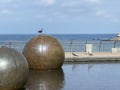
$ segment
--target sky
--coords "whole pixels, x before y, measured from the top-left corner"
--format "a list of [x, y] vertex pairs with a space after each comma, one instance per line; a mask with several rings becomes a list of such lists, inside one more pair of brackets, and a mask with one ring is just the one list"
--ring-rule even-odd
[[120, 0], [0, 0], [0, 34], [36, 34], [39, 29], [43, 28], [45, 34], [95, 34], [109, 34], [116, 33], [120, 32]]

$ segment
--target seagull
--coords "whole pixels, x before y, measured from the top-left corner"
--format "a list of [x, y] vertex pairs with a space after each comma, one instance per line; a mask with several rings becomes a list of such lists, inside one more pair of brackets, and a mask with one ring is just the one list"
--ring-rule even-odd
[[38, 33], [42, 33], [43, 31], [43, 29], [42, 29], [38, 31]]
[[92, 56], [93, 56], [93, 53], [92, 52], [88, 52], [89, 55]]
[[78, 55], [73, 52], [72, 51], [72, 55], [79, 57], [78, 56]]

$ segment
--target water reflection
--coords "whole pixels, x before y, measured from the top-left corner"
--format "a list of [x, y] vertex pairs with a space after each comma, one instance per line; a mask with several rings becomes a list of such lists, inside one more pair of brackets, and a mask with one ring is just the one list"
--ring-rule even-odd
[[[30, 72], [27, 84], [26, 85], [26, 89], [22, 89], [25, 90], [120, 90], [120, 62], [113, 63], [107, 62], [109, 63], [67, 63], [62, 65], [63, 70], [62, 69], [58, 70], [53, 70], [49, 71], [43, 70], [30, 70]], [[62, 71], [64, 70], [64, 72]]]
[[94, 64], [88, 63], [88, 71], [90, 71], [90, 68], [91, 70]]
[[109, 63], [78, 63], [64, 64], [63, 67], [65, 74], [65, 84], [63, 89], [61, 90], [120, 90], [120, 64], [119, 62], [113, 63], [107, 62]]
[[[79, 64], [72, 64], [72, 71], [73, 71], [81, 65]], [[91, 68], [92, 69], [94, 65], [94, 63], [88, 63], [88, 70], [89, 72]]]
[[61, 90], [64, 86], [64, 73], [62, 69], [57, 69], [59, 70], [55, 69], [57, 70], [30, 70], [28, 81], [26, 85], [26, 90]]

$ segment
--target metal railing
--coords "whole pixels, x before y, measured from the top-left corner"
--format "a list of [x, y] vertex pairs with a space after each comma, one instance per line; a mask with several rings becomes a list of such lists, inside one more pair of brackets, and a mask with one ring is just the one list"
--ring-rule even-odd
[[23, 49], [26, 43], [27, 42], [24, 42], [20, 41], [22, 42], [18, 41], [11, 41], [7, 42], [1, 41], [0, 44], [0, 48], [2, 46], [6, 46], [10, 48], [14, 48], [19, 51], [22, 52]]
[[[85, 47], [86, 44], [92, 44], [93, 48], [93, 52], [111, 52], [111, 49], [117, 47], [119, 48], [120, 46], [120, 42], [118, 41], [119, 42], [113, 41], [99, 41], [95, 40], [89, 41], [73, 40], [61, 40], [59, 41], [63, 47], [65, 52], [85, 52], [86, 48]], [[23, 49], [26, 43], [27, 42], [24, 42], [20, 41], [22, 42], [18, 41], [10, 41], [6, 42], [2, 41], [0, 43], [0, 48], [2, 46], [6, 46], [12, 48], [14, 48], [19, 51], [22, 52]]]
[[83, 41], [79, 40], [71, 40], [67, 41], [60, 41], [60, 43], [61, 43], [63, 47], [66, 52], [85, 52], [86, 50], [86, 46], [85, 48], [86, 44], [92, 44], [93, 48], [93, 50], [91, 51], [96, 52], [111, 52], [112, 50], [112, 48], [119, 48], [120, 46], [120, 42], [118, 41], [107, 41], [93, 40], [89, 41], [91, 40], [87, 41], [88, 40], [84, 41], [86, 40]]

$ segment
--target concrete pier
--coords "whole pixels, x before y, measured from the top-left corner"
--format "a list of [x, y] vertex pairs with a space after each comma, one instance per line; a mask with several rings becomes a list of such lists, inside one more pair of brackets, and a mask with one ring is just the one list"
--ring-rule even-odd
[[95, 52], [91, 53], [81, 52], [65, 52], [65, 62], [99, 62], [114, 61], [120, 61], [120, 53], [105, 52]]

